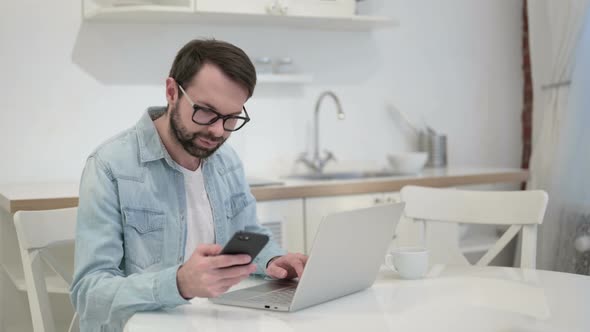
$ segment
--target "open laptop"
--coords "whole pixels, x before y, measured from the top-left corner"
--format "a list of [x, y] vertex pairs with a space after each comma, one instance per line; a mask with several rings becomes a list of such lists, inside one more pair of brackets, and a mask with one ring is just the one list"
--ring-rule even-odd
[[294, 311], [354, 293], [369, 287], [374, 283], [397, 224], [404, 208], [404, 203], [396, 203], [343, 212], [326, 216], [320, 225], [315, 237], [312, 249], [303, 274], [299, 282], [278, 280], [251, 287], [229, 292], [211, 300], [213, 303], [279, 311]]

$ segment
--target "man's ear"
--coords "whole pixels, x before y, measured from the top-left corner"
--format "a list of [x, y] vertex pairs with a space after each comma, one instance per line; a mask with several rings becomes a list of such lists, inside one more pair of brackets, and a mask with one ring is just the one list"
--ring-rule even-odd
[[176, 82], [173, 78], [169, 77], [166, 80], [166, 89], [165, 87], [166, 98], [169, 106], [170, 105], [174, 105], [176, 104], [178, 99], [179, 99], [179, 91], [178, 86]]

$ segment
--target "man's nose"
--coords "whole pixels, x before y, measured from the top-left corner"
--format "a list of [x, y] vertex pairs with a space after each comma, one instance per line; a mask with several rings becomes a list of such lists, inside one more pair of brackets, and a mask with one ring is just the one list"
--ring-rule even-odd
[[220, 137], [224, 134], [223, 121], [224, 120], [220, 119], [219, 120], [208, 126], [210, 127], [208, 128], [210, 133], [211, 134], [216, 137]]

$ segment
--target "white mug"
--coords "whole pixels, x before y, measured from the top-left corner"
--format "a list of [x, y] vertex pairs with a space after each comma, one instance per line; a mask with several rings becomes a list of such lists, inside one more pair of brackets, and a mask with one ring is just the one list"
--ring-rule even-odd
[[424, 277], [428, 270], [429, 263], [428, 260], [428, 249], [421, 247], [403, 247], [392, 250], [386, 257], [386, 265], [391, 269], [399, 274], [402, 279], [418, 279]]

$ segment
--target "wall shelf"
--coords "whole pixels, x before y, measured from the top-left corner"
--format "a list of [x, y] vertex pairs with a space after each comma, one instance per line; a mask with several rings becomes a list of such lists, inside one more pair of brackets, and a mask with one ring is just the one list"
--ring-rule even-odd
[[263, 27], [267, 26], [330, 30], [346, 30], [359, 31], [398, 26], [397, 20], [386, 17], [362, 16], [339, 17], [317, 16], [300, 16], [232, 13], [202, 12], [195, 12], [192, 7], [186, 6], [135, 5], [131, 6], [97, 7], [84, 9], [84, 18], [88, 21], [100, 22], [137, 23], [192, 23]]

